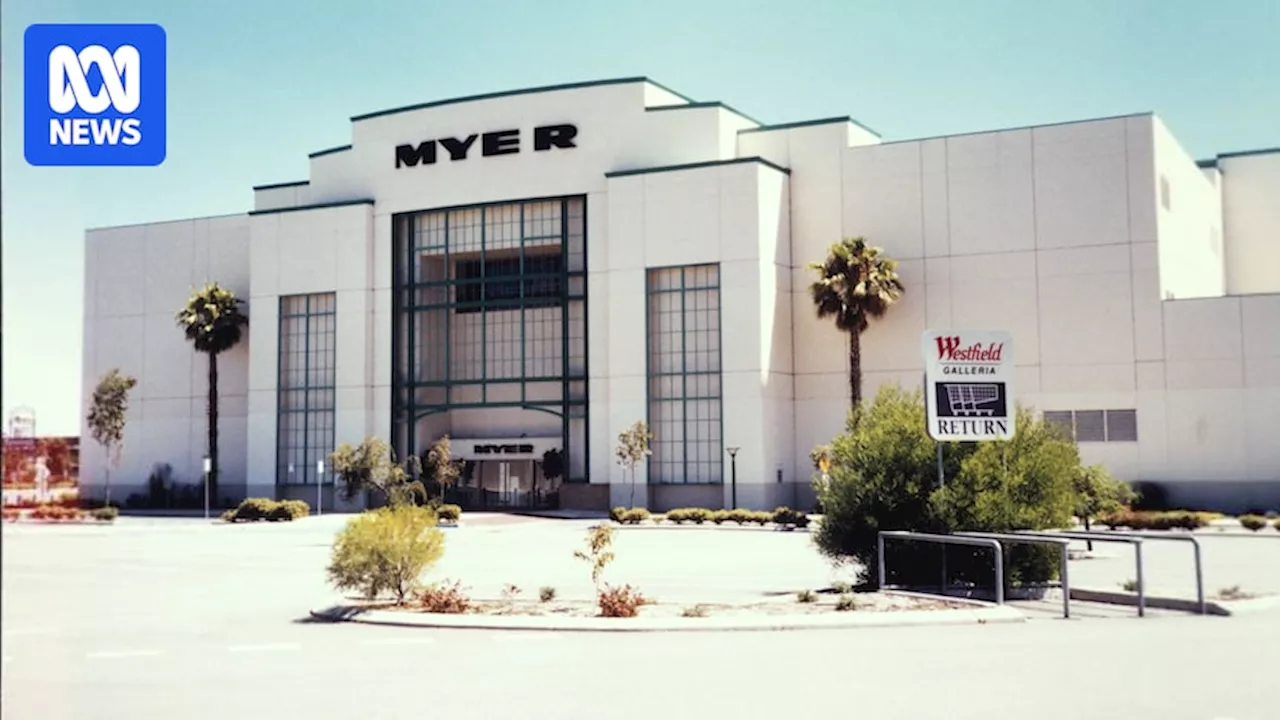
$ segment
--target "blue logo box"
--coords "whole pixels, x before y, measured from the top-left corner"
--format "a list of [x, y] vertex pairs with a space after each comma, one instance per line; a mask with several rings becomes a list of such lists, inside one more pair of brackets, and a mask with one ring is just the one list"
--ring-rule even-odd
[[24, 155], [29, 164], [37, 166], [158, 166], [166, 158], [166, 33], [159, 24], [37, 24], [27, 27], [24, 38]]

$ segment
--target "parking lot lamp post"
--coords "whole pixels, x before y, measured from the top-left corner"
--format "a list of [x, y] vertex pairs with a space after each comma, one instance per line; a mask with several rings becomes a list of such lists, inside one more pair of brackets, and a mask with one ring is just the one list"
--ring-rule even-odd
[[732, 446], [725, 448], [731, 459], [731, 509], [737, 509], [736, 494], [736, 456], [740, 448], [736, 446]]

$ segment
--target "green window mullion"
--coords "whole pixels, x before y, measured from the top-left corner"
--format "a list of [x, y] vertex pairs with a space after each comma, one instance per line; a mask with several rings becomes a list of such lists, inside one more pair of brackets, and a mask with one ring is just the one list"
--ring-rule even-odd
[[681, 390], [683, 435], [682, 440], [682, 482], [687, 484], [689, 480], [688, 467], [688, 454], [689, 432], [687, 376], [688, 370], [687, 343], [688, 330], [687, 325], [686, 304], [687, 268], [682, 268], [680, 272], [681, 344]]
[[[520, 378], [524, 378], [527, 372], [525, 342], [525, 326], [527, 319], [525, 300], [525, 281], [522, 276], [520, 283]], [[520, 273], [523, 277], [525, 270], [525, 204], [521, 203], [519, 207], [519, 228], [520, 246], [519, 250], [520, 262]], [[522, 404], [527, 398], [527, 385], [523, 380], [520, 386]]]
[[[481, 359], [480, 376], [482, 380], [487, 380], [488, 376], [487, 357], [487, 317], [488, 283], [486, 263], [486, 240], [487, 210], [486, 206], [480, 206], [480, 261], [479, 265], [481, 278], [480, 291], [480, 341]], [[487, 402], [487, 383], [481, 385], [481, 402]]]

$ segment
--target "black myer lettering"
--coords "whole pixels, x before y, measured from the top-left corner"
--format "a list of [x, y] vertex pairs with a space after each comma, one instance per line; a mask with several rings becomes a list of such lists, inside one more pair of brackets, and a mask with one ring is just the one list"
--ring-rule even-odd
[[519, 153], [519, 129], [485, 133], [482, 137], [482, 154], [486, 156]]
[[[440, 148], [447, 152], [451, 161], [460, 161], [468, 158], [470, 149], [480, 137], [481, 156], [509, 155], [519, 153], [521, 149], [521, 133], [518, 128], [470, 135], [463, 137], [445, 137], [428, 140], [415, 144], [402, 144], [395, 147], [395, 168], [437, 164]], [[533, 132], [533, 150], [544, 151], [556, 148], [564, 149], [576, 147], [575, 140], [578, 130], [572, 123], [534, 127]]]
[[534, 450], [533, 444], [478, 444], [473, 447], [473, 452], [478, 455], [485, 454], [532, 454]]
[[568, 124], [545, 126], [535, 128], [534, 135], [534, 151], [545, 151], [553, 147], [564, 148], [570, 148], [575, 147], [573, 140], [577, 133], [576, 126]]

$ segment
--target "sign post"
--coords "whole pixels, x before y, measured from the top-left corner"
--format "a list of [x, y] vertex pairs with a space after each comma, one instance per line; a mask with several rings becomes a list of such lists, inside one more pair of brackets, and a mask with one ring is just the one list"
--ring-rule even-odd
[[209, 480], [212, 468], [212, 459], [206, 455], [203, 459], [204, 489], [204, 518], [209, 520], [210, 514]]
[[317, 509], [316, 513], [318, 516], [322, 514], [322, 497], [324, 466], [324, 460], [321, 459], [317, 461]]

